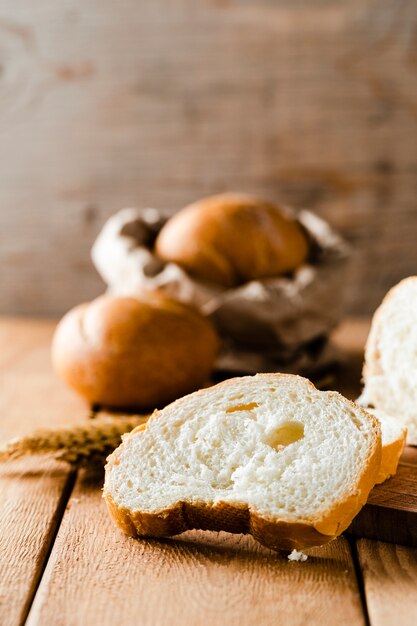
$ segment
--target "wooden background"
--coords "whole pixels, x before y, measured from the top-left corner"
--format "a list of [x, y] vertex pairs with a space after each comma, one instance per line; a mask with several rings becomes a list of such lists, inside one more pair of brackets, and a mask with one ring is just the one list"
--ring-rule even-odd
[[126, 205], [148, 205], [176, 209], [199, 196], [224, 190], [247, 190], [313, 209], [328, 219], [355, 244], [356, 251], [348, 286], [351, 312], [371, 312], [389, 286], [417, 269], [417, 3], [413, 0], [122, 0], [18, 0], [0, 0], [0, 312], [55, 314], [99, 293], [103, 287], [89, 260], [89, 248], [102, 223], [112, 212]]

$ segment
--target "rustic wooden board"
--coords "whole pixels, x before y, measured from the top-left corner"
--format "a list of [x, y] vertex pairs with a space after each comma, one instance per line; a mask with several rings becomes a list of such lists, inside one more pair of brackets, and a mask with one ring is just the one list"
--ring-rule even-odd
[[[0, 624], [4, 626], [20, 626], [25, 619], [45, 565], [46, 560], [73, 484], [74, 474], [65, 466], [49, 461], [34, 459], [0, 465]], [[45, 321], [4, 320], [0, 321], [0, 442], [37, 427], [48, 426], [58, 422], [66, 423], [85, 418], [86, 408], [58, 383], [52, 373], [49, 361], [49, 345], [54, 323]]]
[[155, 206], [174, 210], [203, 195], [226, 190], [251, 191], [317, 210], [354, 242], [357, 250], [347, 286], [350, 305], [357, 311], [371, 312], [389, 286], [416, 269], [417, 261], [417, 222], [415, 215], [417, 92], [414, 39], [417, 17], [415, 0], [277, 0], [123, 0], [122, 11], [114, 0], [36, 0], [21, 0], [2, 3], [0, 22], [0, 266], [3, 270], [0, 307], [3, 312], [60, 313], [104, 288], [89, 259], [90, 245], [102, 223], [113, 211], [126, 205]]
[[409, 548], [368, 540], [361, 540], [356, 543], [364, 582], [367, 606], [371, 626], [414, 626], [416, 622], [417, 610], [417, 549]]
[[167, 626], [239, 626], [256, 624], [268, 626], [278, 621], [289, 626], [321, 625], [329, 615], [334, 623], [342, 626], [365, 625], [349, 543], [343, 538], [326, 547], [309, 551], [310, 557], [305, 563], [292, 562], [261, 546], [248, 536], [193, 531], [167, 540], [135, 540], [124, 536], [111, 522], [100, 493], [101, 478], [82, 473], [69, 502], [53, 549], [26, 626], [39, 626], [52, 623], [56, 626], [83, 626], [87, 624], [113, 626], [115, 621], [126, 626], [133, 624]]

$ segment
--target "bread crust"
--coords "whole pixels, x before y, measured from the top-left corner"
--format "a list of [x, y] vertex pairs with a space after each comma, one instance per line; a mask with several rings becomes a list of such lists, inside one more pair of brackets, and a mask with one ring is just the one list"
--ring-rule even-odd
[[[381, 457], [379, 472], [377, 477], [376, 484], [380, 484], [392, 476], [396, 473], [399, 461], [405, 445], [407, 434], [407, 429], [404, 425], [398, 424], [399, 428], [394, 439], [391, 433], [384, 438], [384, 420], [389, 419], [397, 422], [396, 418], [386, 415], [381, 411], [376, 410], [371, 407], [362, 405], [362, 397], [356, 401], [370, 414], [376, 416], [381, 425], [382, 438]], [[392, 440], [387, 443], [388, 436]]]
[[[366, 502], [370, 491], [375, 484], [381, 461], [381, 435], [379, 422], [375, 417], [348, 400], [344, 399], [356, 410], [360, 410], [372, 423], [375, 434], [373, 447], [356, 485], [347, 492], [342, 500], [336, 503], [319, 518], [310, 521], [300, 519], [284, 520], [274, 516], [267, 517], [245, 504], [218, 501], [214, 504], [183, 501], [176, 503], [171, 507], [152, 513], [133, 511], [117, 505], [109, 492], [104, 489], [103, 494], [110, 514], [116, 524], [125, 534], [135, 537], [142, 536], [163, 537], [176, 535], [191, 529], [198, 529], [250, 534], [263, 545], [275, 550], [286, 550], [301, 549], [328, 543], [343, 532]], [[120, 448], [133, 436], [146, 428], [145, 424], [125, 436], [121, 445], [107, 458], [106, 473], [119, 463], [118, 457]], [[233, 379], [220, 383], [216, 386], [229, 385], [233, 383]], [[295, 377], [287, 374], [275, 374], [281, 377]], [[337, 392], [330, 392], [332, 396], [341, 397]], [[150, 419], [158, 419], [157, 411]], [[258, 374], [258, 376], [270, 376], [270, 374]], [[182, 398], [175, 403], [184, 402]]]
[[52, 355], [54, 367], [62, 379], [90, 403], [116, 407], [139, 407], [145, 409], [163, 406], [167, 403], [202, 386], [210, 376], [219, 344], [216, 332], [211, 322], [192, 307], [172, 300], [157, 293], [133, 297], [121, 297], [103, 296], [90, 303], [77, 306], [65, 316], [58, 326], [53, 340]]
[[396, 474], [399, 461], [405, 446], [406, 436], [406, 430], [404, 430], [401, 438], [394, 441], [387, 445], [383, 446], [380, 467], [376, 481], [376, 484], [380, 484], [392, 476]]
[[226, 287], [232, 287], [250, 280], [274, 276], [295, 270], [306, 260], [309, 246], [306, 235], [298, 222], [283, 208], [247, 194], [225, 193], [203, 199], [186, 207], [171, 218], [160, 231], [155, 244], [156, 253], [162, 260], [175, 262], [197, 278]]

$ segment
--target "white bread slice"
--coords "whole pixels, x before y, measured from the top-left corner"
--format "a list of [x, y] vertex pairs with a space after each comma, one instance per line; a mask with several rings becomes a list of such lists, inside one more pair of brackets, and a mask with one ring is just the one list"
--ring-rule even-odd
[[345, 530], [365, 502], [378, 474], [381, 454], [380, 428], [376, 418], [335, 392], [319, 392], [309, 380], [298, 376], [278, 374], [263, 374], [233, 379], [184, 397], [155, 413], [146, 424], [125, 435], [122, 443], [108, 459], [103, 496], [116, 523], [126, 533], [133, 536], [169, 536], [194, 528], [250, 533], [263, 544], [274, 549], [293, 550], [326, 543]]
[[401, 420], [408, 428], [407, 444], [417, 445], [417, 275], [402, 281], [388, 292], [373, 318], [371, 329], [366, 345], [364, 371], [363, 369], [364, 389], [360, 401]]
[[365, 407], [366, 411], [373, 414], [379, 421], [381, 428], [382, 441], [381, 458], [381, 462], [379, 472], [376, 483], [379, 484], [385, 481], [396, 473], [399, 461], [405, 445], [407, 430], [405, 426], [397, 419], [379, 410]]

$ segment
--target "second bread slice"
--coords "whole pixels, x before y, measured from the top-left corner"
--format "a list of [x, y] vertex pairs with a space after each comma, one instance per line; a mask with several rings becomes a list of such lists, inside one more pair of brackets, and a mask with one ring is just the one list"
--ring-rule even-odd
[[174, 535], [193, 528], [249, 533], [266, 546], [276, 549], [293, 550], [326, 543], [344, 531], [366, 501], [378, 475], [381, 453], [381, 436], [378, 421], [358, 406], [334, 392], [320, 392], [306, 379], [292, 375], [267, 374], [233, 379], [185, 397], [154, 414], [146, 425], [125, 436], [122, 444], [107, 460], [104, 494], [112, 517], [127, 534], [143, 536], [163, 536]]
[[397, 419], [379, 410], [370, 408], [366, 408], [367, 412], [372, 413], [379, 421], [381, 428], [382, 444], [380, 469], [376, 482], [378, 485], [396, 474], [399, 462], [406, 442], [407, 428]]

